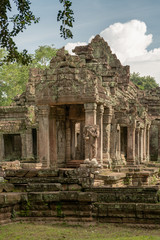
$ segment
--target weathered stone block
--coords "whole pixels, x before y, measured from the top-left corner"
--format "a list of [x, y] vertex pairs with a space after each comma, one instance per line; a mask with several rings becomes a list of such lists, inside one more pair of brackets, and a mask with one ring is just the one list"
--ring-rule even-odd
[[81, 191], [82, 187], [80, 185], [76, 184], [69, 184], [68, 186], [68, 190], [71, 191]]
[[60, 192], [53, 192], [49, 193], [44, 193], [42, 194], [42, 198], [44, 202], [58, 202], [60, 199]]
[[19, 203], [21, 200], [21, 193], [7, 193], [3, 196], [5, 196], [5, 204], [8, 204], [13, 205]]
[[77, 201], [78, 199], [78, 192], [72, 191], [68, 192], [70, 191], [66, 192], [62, 191], [64, 192], [60, 192], [60, 200], [63, 201]]
[[78, 201], [81, 202], [96, 202], [97, 200], [97, 194], [95, 193], [80, 192], [78, 195]]

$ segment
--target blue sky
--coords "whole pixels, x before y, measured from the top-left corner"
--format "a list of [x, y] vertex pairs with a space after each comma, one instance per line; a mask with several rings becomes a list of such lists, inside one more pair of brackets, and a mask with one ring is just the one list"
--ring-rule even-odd
[[[40, 22], [29, 27], [15, 39], [20, 50], [25, 48], [32, 54], [36, 48], [41, 45], [49, 45], [53, 44], [57, 48], [64, 46], [68, 43], [86, 42], [86, 45], [91, 37], [103, 32], [102, 36], [108, 42], [111, 47], [112, 51], [116, 53], [124, 65], [131, 64], [131, 71], [139, 72], [143, 75], [153, 75], [160, 84], [160, 29], [159, 25], [160, 21], [160, 0], [73, 0], [72, 8], [74, 12], [75, 21], [74, 26], [72, 31], [74, 36], [73, 40], [64, 40], [60, 37], [59, 28], [60, 23], [56, 21], [58, 10], [62, 8], [62, 7], [58, 0], [32, 0], [31, 8], [35, 15], [40, 18]], [[120, 39], [120, 41], [116, 44], [116, 39]], [[125, 45], [128, 50], [124, 51]], [[116, 23], [120, 23], [120, 25], [115, 25]], [[132, 48], [134, 44], [136, 48]], [[120, 32], [119, 29], [123, 29]]]

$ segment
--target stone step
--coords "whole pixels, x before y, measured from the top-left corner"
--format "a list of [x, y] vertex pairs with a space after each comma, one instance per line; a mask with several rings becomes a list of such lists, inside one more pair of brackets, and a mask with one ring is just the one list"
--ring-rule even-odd
[[84, 160], [72, 160], [68, 162], [67, 165], [68, 168], [76, 168], [80, 167], [80, 164], [83, 164]]
[[[111, 187], [116, 186], [120, 186], [124, 185], [123, 182], [124, 178], [125, 180], [126, 175], [125, 173], [117, 172], [102, 172], [104, 173], [100, 173], [97, 177], [97, 180], [103, 180], [105, 186]], [[102, 182], [101, 185], [102, 187]]]

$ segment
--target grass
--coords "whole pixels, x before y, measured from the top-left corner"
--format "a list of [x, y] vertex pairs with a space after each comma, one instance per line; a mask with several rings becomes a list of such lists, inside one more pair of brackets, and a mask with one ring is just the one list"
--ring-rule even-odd
[[154, 228], [149, 228], [148, 226], [144, 228], [136, 227], [130, 227], [122, 225], [108, 224], [100, 224], [93, 226], [72, 226], [64, 224], [56, 225], [47, 224], [43, 225], [39, 224], [23, 223], [15, 223], [7, 225], [0, 226], [0, 240], [160, 240], [160, 229]]

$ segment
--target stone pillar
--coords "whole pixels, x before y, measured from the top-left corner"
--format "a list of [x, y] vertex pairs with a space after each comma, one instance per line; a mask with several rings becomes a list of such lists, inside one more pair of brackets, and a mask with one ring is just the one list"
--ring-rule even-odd
[[135, 143], [135, 158], [136, 164], [139, 164], [140, 162], [140, 128], [138, 128], [140, 127], [136, 128]]
[[121, 137], [120, 126], [118, 123], [117, 126], [116, 130], [117, 134], [115, 135], [117, 135], [116, 140], [116, 158], [118, 162], [121, 158], [120, 154], [121, 156]]
[[85, 115], [85, 125], [96, 125], [96, 116], [97, 104], [95, 103], [86, 103], [85, 105], [84, 103]]
[[0, 162], [4, 160], [5, 155], [4, 150], [5, 152], [4, 147], [4, 140], [3, 135], [4, 134], [0, 133]]
[[127, 152], [127, 165], [134, 165], [135, 163], [135, 127], [133, 126], [129, 126], [128, 129], [127, 134], [128, 132], [127, 136], [128, 135]]
[[21, 137], [22, 149], [22, 159], [26, 159], [26, 134], [25, 133], [21, 133]]
[[116, 134], [117, 128], [116, 130], [117, 126], [117, 123], [116, 125], [115, 119], [112, 119], [111, 132], [111, 136], [110, 140], [111, 138], [110, 145], [110, 154], [113, 164], [117, 164], [116, 159]]
[[140, 153], [139, 151], [139, 158], [141, 164], [143, 161], [143, 142], [144, 144], [143, 137], [143, 133], [144, 131], [141, 127], [140, 129], [140, 138], [139, 145], [139, 149]]
[[51, 169], [53, 166], [53, 168], [57, 167], [57, 137], [56, 120], [56, 107], [54, 106], [53, 105], [50, 109], [49, 126], [49, 131], [50, 147], [50, 165]]
[[33, 158], [33, 144], [32, 133], [32, 129], [30, 128], [29, 127], [26, 131], [26, 158], [29, 159]]
[[101, 165], [103, 162], [103, 119], [104, 107], [105, 106], [101, 105], [99, 107], [99, 112], [97, 122], [99, 126], [99, 137], [97, 143], [98, 145], [97, 156], [98, 161]]
[[[84, 104], [85, 114], [85, 160], [88, 161], [89, 159], [90, 154], [92, 146], [91, 146], [90, 142], [89, 131], [88, 131], [91, 127], [96, 125], [96, 114], [97, 104], [95, 103], [86, 103]], [[95, 154], [94, 154], [96, 157], [97, 153], [97, 139], [95, 139], [94, 147], [95, 149]], [[87, 130], [87, 128], [89, 129]]]
[[143, 137], [143, 162], [147, 161], [146, 160], [146, 126], [144, 126]]
[[103, 155], [104, 161], [110, 162], [110, 143], [111, 127], [111, 123], [112, 113], [112, 109], [107, 108], [104, 110], [103, 121]]
[[85, 143], [83, 133], [84, 128], [85, 124], [86, 123], [82, 122], [80, 124], [80, 158], [81, 160], [85, 159]]
[[71, 132], [70, 121], [68, 118], [66, 121], [66, 162], [69, 162], [71, 159]]
[[49, 106], [41, 105], [43, 106], [39, 106], [39, 132], [38, 136], [39, 152], [39, 160], [41, 164], [42, 162], [42, 167], [46, 168], [50, 166], [50, 160], [49, 137]]
[[157, 161], [160, 162], [160, 125], [158, 125], [158, 157]]
[[71, 151], [72, 159], [75, 160], [75, 123], [76, 125], [75, 121], [71, 121], [71, 137], [72, 145], [71, 143], [72, 148]]
[[150, 150], [149, 152], [150, 146], [150, 126], [148, 123], [146, 130], [146, 160], [149, 161], [150, 159]]

